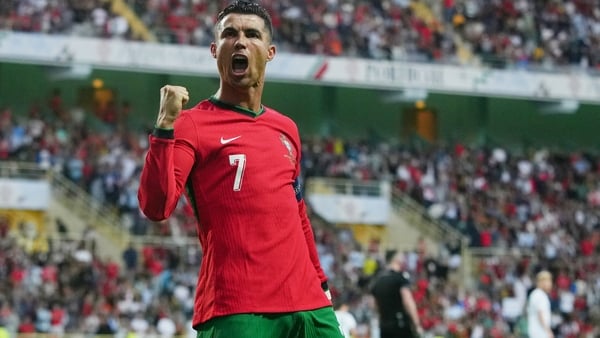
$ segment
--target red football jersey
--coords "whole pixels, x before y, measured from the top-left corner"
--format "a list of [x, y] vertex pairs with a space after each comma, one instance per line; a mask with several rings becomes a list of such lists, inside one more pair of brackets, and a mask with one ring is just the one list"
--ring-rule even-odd
[[300, 168], [300, 140], [297, 127], [292, 120], [272, 109], [264, 107], [262, 114], [257, 115], [241, 107], [233, 106], [212, 98], [201, 102], [192, 109], [182, 111], [174, 126], [174, 139], [150, 136], [150, 145], [143, 168], [138, 196], [142, 212], [152, 220], [166, 219], [174, 209], [184, 188], [198, 219], [197, 233], [204, 253], [197, 285], [193, 323], [197, 325], [214, 317], [239, 313], [281, 313], [316, 309], [332, 305], [320, 287], [326, 278], [320, 266], [310, 222], [307, 217], [304, 201], [295, 190]]

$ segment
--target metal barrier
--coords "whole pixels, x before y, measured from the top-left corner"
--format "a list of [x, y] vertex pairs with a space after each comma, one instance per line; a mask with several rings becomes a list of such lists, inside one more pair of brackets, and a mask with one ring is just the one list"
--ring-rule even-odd
[[[119, 248], [123, 248], [130, 242], [140, 245], [153, 245], [176, 246], [198, 245], [198, 239], [194, 237], [183, 236], [175, 237], [153, 236], [147, 235], [133, 236], [122, 224], [121, 218], [116, 210], [105, 205], [96, 200], [82, 188], [58, 172], [42, 168], [33, 162], [0, 161], [0, 177], [11, 178], [44, 179], [50, 183], [53, 199], [63, 206], [67, 207], [69, 212], [84, 220], [89, 224], [95, 225], [96, 230]], [[49, 234], [55, 240], [59, 239], [54, 234]]]
[[85, 190], [66, 178], [61, 174], [51, 171], [48, 176], [51, 183], [53, 197], [59, 200], [64, 205], [69, 206], [69, 210], [90, 223], [100, 227], [104, 235], [109, 234], [110, 238], [121, 246], [125, 245], [129, 239], [129, 232], [123, 227], [119, 216], [116, 211], [99, 202], [89, 195]]
[[396, 187], [392, 191], [392, 205], [394, 209], [405, 217], [409, 218], [412, 225], [416, 226], [423, 235], [428, 236], [439, 242], [446, 241], [458, 241], [461, 245], [461, 264], [459, 272], [461, 281], [464, 287], [469, 287], [473, 280], [473, 264], [471, 250], [469, 246], [469, 239], [458, 230], [446, 223], [437, 219], [432, 218], [427, 214], [427, 210]]
[[460, 272], [460, 278], [466, 287], [472, 280], [472, 259], [470, 251], [468, 238], [459, 231], [446, 223], [430, 217], [427, 213], [426, 209], [397, 188], [391, 188], [389, 182], [374, 181], [366, 182], [360, 182], [355, 180], [315, 177], [309, 179], [306, 185], [308, 192], [334, 193], [352, 195], [380, 196], [389, 198], [394, 211], [400, 214], [409, 221], [411, 225], [416, 227], [421, 234], [437, 242], [455, 240], [461, 243], [461, 254], [462, 258]]
[[33, 163], [26, 162], [6, 161], [0, 161], [0, 177], [7, 178], [15, 178], [38, 179], [43, 179], [47, 177], [48, 170], [41, 168], [37, 164]]
[[314, 192], [324, 192], [348, 195], [375, 196], [390, 196], [390, 191], [389, 184], [386, 182], [375, 181], [363, 182], [347, 179], [316, 177], [312, 177], [307, 180], [306, 185], [307, 191]]
[[465, 236], [458, 230], [444, 222], [429, 216], [426, 209], [400, 190], [396, 188], [392, 190], [392, 204], [395, 209], [410, 217], [413, 222], [420, 228], [422, 233], [438, 240], [457, 240], [468, 245], [468, 238]]
[[74, 214], [89, 224], [95, 225], [101, 234], [110, 236], [110, 240], [122, 248], [129, 240], [128, 231], [121, 226], [121, 221], [116, 211], [107, 207], [89, 195], [85, 190], [66, 178], [62, 174], [50, 169], [44, 169], [35, 163], [25, 162], [12, 162], [0, 162], [0, 177], [13, 178], [46, 179], [50, 184], [53, 199], [57, 200], [61, 204], [68, 208], [69, 212]]

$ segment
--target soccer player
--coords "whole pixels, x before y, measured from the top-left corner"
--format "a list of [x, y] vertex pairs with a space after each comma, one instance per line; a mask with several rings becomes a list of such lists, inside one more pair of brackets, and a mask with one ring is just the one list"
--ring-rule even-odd
[[142, 173], [138, 197], [142, 210], [149, 219], [159, 221], [169, 217], [184, 190], [196, 214], [198, 236], [204, 252], [197, 285], [193, 321], [198, 337], [274, 338], [305, 337], [341, 338], [341, 333], [327, 291], [327, 279], [321, 268], [299, 183], [301, 144], [296, 124], [289, 118], [262, 104], [261, 100], [265, 79], [266, 64], [276, 56], [270, 15], [262, 7], [254, 2], [239, 0], [219, 12], [214, 29], [214, 41], [210, 46], [210, 52], [215, 59], [220, 76], [220, 86], [214, 95], [190, 109], [182, 110], [189, 99], [187, 88], [167, 85], [160, 89], [160, 106], [155, 128], [149, 139], [149, 147]]

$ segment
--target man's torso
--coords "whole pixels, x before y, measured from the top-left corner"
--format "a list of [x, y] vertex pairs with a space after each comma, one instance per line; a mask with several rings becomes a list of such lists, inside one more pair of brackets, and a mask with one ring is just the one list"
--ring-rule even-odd
[[246, 312], [282, 312], [312, 309], [329, 305], [320, 288], [320, 282], [308, 254], [293, 184], [298, 174], [300, 143], [295, 125], [289, 119], [269, 109], [257, 118], [204, 101], [194, 108], [182, 114], [181, 123], [186, 123], [187, 134], [179, 134], [176, 126], [176, 143], [184, 140], [194, 151], [196, 163], [189, 176], [186, 190], [199, 219], [198, 232], [204, 253], [198, 286], [195, 323], [203, 322], [215, 316]]

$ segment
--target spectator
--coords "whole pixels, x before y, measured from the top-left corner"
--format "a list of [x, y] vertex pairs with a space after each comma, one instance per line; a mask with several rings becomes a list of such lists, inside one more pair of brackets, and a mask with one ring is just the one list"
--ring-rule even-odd
[[552, 288], [552, 275], [547, 271], [541, 271], [536, 276], [536, 287], [529, 296], [528, 301], [528, 306], [527, 310], [528, 316], [528, 334], [530, 337], [549, 338], [553, 338], [554, 334], [551, 325], [551, 313], [550, 302], [548, 295]]
[[125, 250], [122, 255], [124, 266], [126, 271], [130, 273], [135, 271], [138, 265], [138, 253], [135, 247], [134, 246], [133, 242], [130, 242], [128, 246]]
[[343, 333], [344, 338], [351, 338], [356, 336], [356, 332], [357, 324], [356, 320], [353, 314], [349, 310], [349, 305], [344, 301], [339, 301], [339, 305], [338, 303], [335, 310], [335, 314], [341, 329]]
[[[434, 1], [415, 1], [400, 0], [388, 2], [343, 2], [313, 3], [264, 1], [280, 34], [274, 37], [282, 50], [297, 53], [306, 53], [384, 59], [464, 63], [478, 64], [482, 62], [495, 67], [546, 67], [572, 65], [584, 68], [598, 68], [600, 61], [600, 19], [595, 7], [583, 1], [538, 1], [530, 0], [508, 1], [467, 0], [463, 1], [446, 0], [440, 4]], [[18, 31], [81, 35], [105, 38], [136, 39], [127, 20], [99, 1], [72, 1], [38, 2], [17, 1], [5, 4], [0, 9], [0, 27]], [[151, 33], [162, 43], [209, 45], [217, 2], [194, 2], [175, 0], [171, 1], [131, 1], [132, 8]]]

